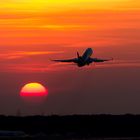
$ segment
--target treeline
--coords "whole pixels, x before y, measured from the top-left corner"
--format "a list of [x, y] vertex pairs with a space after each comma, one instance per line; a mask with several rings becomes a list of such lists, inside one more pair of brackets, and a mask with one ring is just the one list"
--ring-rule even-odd
[[4, 116], [0, 116], [0, 130], [20, 131], [24, 131], [26, 133], [30, 135], [39, 134], [39, 133], [47, 135], [59, 135], [77, 137], [85, 137], [83, 138], [90, 137], [140, 137], [140, 115], [82, 115], [62, 116], [57, 116], [53, 115], [55, 116], [34, 116], [22, 117]]

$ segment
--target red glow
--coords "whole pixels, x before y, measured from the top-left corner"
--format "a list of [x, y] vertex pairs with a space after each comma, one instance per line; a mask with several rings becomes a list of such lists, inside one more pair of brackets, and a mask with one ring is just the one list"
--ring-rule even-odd
[[21, 92], [20, 95], [23, 96], [30, 96], [28, 97], [37, 96], [46, 96], [47, 95], [47, 91], [45, 92], [36, 92], [38, 93], [32, 92]]

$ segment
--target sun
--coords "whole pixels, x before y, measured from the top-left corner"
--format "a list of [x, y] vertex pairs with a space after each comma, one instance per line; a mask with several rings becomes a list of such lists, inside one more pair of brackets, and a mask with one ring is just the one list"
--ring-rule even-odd
[[48, 93], [48, 89], [46, 87], [39, 83], [37, 83], [33, 82], [35, 83], [30, 83], [26, 84], [22, 87], [20, 92], [20, 96], [27, 100], [34, 101], [38, 101], [36, 102], [40, 101], [39, 102], [43, 100], [47, 97]]

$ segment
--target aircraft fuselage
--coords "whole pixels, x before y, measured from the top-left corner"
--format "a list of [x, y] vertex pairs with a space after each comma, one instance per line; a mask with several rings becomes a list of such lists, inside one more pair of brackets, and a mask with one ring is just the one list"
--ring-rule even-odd
[[81, 57], [78, 58], [77, 66], [78, 65], [80, 67], [87, 65], [88, 65], [93, 62], [90, 61], [91, 54], [92, 55], [93, 54], [93, 50], [90, 48], [88, 48]]

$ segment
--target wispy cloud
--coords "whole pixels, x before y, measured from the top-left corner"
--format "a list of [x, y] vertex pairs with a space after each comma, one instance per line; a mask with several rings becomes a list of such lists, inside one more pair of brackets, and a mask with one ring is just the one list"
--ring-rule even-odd
[[98, 64], [97, 63], [96, 68], [117, 68], [115, 67], [122, 68], [120, 67], [125, 68], [137, 68], [135, 67], [140, 68], [140, 60], [115, 60], [111, 62], [101, 63], [103, 64]]
[[15, 59], [24, 58], [25, 57], [32, 56], [45, 55], [56, 54], [63, 53], [63, 51], [18, 51], [14, 52], [5, 52], [0, 54], [0, 59], [9, 59], [7, 60], [11, 59], [9, 60]]
[[65, 25], [61, 25], [57, 24], [59, 25], [55, 25], [51, 24], [53, 25], [42, 25], [38, 27], [41, 28], [48, 29], [61, 30], [67, 30], [65, 29], [69, 30], [67, 29], [76, 30], [82, 30], [87, 29], [85, 30], [90, 29], [95, 27], [93, 26], [88, 27], [90, 26], [88, 25], [77, 25], [79, 24], [75, 25], [77, 24], [73, 25], [75, 24], [71, 25], [67, 25], [63, 24]]
[[[43, 63], [34, 62], [36, 63], [23, 63], [15, 64], [9, 63], [7, 64], [5, 63], [2, 65], [1, 66], [0, 72], [5, 72], [22, 73], [38, 73], [55, 72], [63, 72], [71, 70], [70, 71], [72, 72], [79, 71], [79, 69], [75, 64], [71, 63], [52, 63], [54, 62], [47, 63], [41, 62]], [[80, 68], [80, 71], [84, 71], [90, 69], [102, 69], [119, 68], [140, 68], [140, 62], [138, 59], [137, 61], [131, 60], [130, 61], [126, 60], [116, 60], [112, 61], [98, 64], [93, 64], [89, 66], [86, 66], [82, 68]]]

